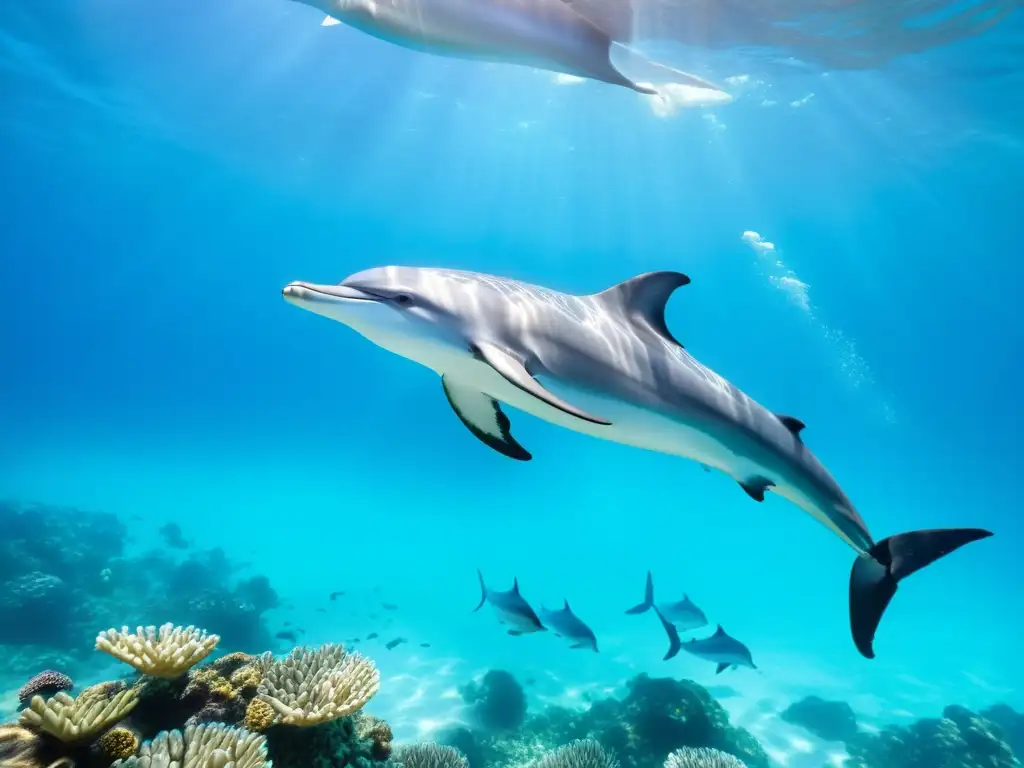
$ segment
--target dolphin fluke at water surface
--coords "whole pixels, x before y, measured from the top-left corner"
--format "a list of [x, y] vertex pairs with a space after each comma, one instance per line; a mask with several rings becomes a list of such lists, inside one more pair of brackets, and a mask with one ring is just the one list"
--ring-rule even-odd
[[857, 553], [849, 585], [851, 633], [859, 652], [871, 659], [876, 629], [901, 580], [967, 543], [992, 535], [976, 528], [909, 532], [875, 542], [852, 502], [803, 441], [804, 423], [794, 417], [773, 413], [695, 359], [671, 333], [664, 319], [669, 296], [691, 280], [679, 272], [648, 272], [592, 295], [572, 295], [506, 278], [465, 271], [388, 266], [360, 272], [333, 286], [295, 281], [282, 290], [287, 302], [347, 325], [377, 345], [435, 371], [459, 419], [480, 442], [507, 456], [526, 451], [511, 437], [511, 422], [501, 405], [506, 404], [554, 424], [593, 437], [690, 459], [730, 476], [749, 497], [761, 503], [769, 491], [782, 496], [829, 529]]
[[[698, 76], [652, 62], [623, 44], [617, 28], [607, 29], [602, 24], [622, 23], [611, 15], [585, 14], [563, 0], [298, 0], [327, 15], [321, 22], [325, 27], [343, 23], [375, 37], [409, 49], [447, 57], [526, 65], [566, 75], [573, 75], [624, 87], [648, 95], [659, 95], [659, 89], [642, 78], [655, 77], [661, 82], [718, 93], [731, 100], [721, 88]], [[622, 70], [636, 71], [636, 78]]]

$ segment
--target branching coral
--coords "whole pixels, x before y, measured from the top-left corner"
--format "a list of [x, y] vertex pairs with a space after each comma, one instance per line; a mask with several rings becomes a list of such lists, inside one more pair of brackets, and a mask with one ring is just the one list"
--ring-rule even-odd
[[427, 742], [401, 746], [393, 750], [391, 762], [406, 768], [469, 768], [469, 763], [463, 754], [453, 747]]
[[151, 741], [143, 744], [137, 757], [115, 761], [111, 767], [126, 768], [272, 768], [267, 758], [265, 737], [237, 728], [216, 724], [204, 724], [186, 728], [184, 732], [178, 731], [163, 732]]
[[341, 645], [327, 644], [315, 650], [298, 648], [282, 661], [273, 662], [267, 654], [260, 663], [264, 670], [264, 679], [259, 688], [259, 698], [273, 707], [282, 724], [308, 726], [330, 721], [352, 714], [362, 708], [379, 689], [380, 675], [373, 662], [357, 653], [349, 653]]
[[120, 630], [110, 629], [100, 633], [96, 640], [96, 648], [110, 654], [135, 668], [140, 673], [156, 677], [173, 678], [180, 676], [211, 653], [219, 641], [219, 636], [209, 634], [192, 626], [181, 628], [168, 623], [158, 628], [153, 626], [137, 628], [135, 633], [130, 633], [127, 625]]
[[618, 768], [619, 764], [617, 760], [606, 752], [602, 746], [595, 739], [576, 740], [548, 754], [533, 763], [531, 768]]
[[737, 758], [731, 755], [715, 749], [685, 747], [671, 753], [665, 761], [665, 768], [745, 768], [745, 764]]
[[58, 692], [54, 697], [45, 700], [39, 696], [33, 697], [28, 708], [21, 714], [21, 725], [37, 729], [49, 734], [64, 742], [75, 742], [87, 739], [126, 717], [138, 703], [138, 690], [134, 688], [123, 689], [111, 695], [101, 685], [82, 692], [76, 699], [63, 692]]

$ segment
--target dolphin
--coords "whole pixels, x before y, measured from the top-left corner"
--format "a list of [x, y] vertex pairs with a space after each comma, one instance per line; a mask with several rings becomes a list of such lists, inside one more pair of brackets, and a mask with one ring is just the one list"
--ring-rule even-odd
[[[682, 600], [672, 603], [665, 603], [658, 606], [659, 615], [671, 622], [678, 629], [684, 631], [701, 628], [707, 624], [706, 617], [702, 610], [693, 603], [685, 593]], [[648, 571], [646, 581], [644, 602], [627, 610], [626, 613], [632, 615], [642, 614], [654, 607], [654, 600], [652, 575]]]
[[588, 648], [598, 653], [596, 637], [591, 629], [573, 613], [566, 599], [561, 610], [548, 610], [542, 605], [540, 611], [541, 620], [558, 636], [567, 639], [572, 642], [570, 648], [575, 649]]
[[613, 45], [634, 65], [651, 72], [650, 64], [675, 83], [723, 93], [722, 89], [697, 76], [647, 61], [636, 52], [613, 40], [613, 35], [563, 0], [298, 0], [326, 14], [321, 25], [331, 26], [342, 22], [372, 36], [412, 50], [456, 58], [526, 65], [558, 73], [578, 76], [628, 88], [643, 94], [656, 95], [658, 90], [647, 84], [637, 83], [621, 72], [612, 61]]
[[499, 617], [500, 623], [510, 625], [509, 635], [517, 636], [546, 630], [537, 615], [520, 593], [517, 579], [514, 580], [512, 589], [504, 592], [491, 590], [486, 587], [482, 572], [477, 570], [481, 591], [481, 598], [479, 603], [473, 611], [477, 611], [489, 602]]
[[681, 644], [677, 629], [656, 609], [657, 614], [669, 637], [670, 647], [663, 660], [671, 659], [682, 649], [698, 657], [717, 664], [716, 675], [728, 668], [748, 667], [757, 670], [750, 651], [744, 644], [727, 634], [721, 625], [718, 625], [715, 633], [709, 637], [701, 639], [694, 639]]
[[586, 435], [694, 460], [732, 477], [751, 500], [763, 502], [767, 492], [777, 493], [817, 520], [855, 551], [848, 592], [851, 633], [859, 653], [874, 658], [873, 636], [901, 580], [964, 545], [993, 534], [978, 528], [918, 530], [875, 541], [850, 499], [803, 441], [804, 422], [790, 415], [773, 413], [695, 359], [665, 325], [665, 305], [675, 290], [691, 282], [685, 274], [669, 271], [645, 273], [590, 296], [572, 295], [510, 279], [467, 271], [406, 267], [382, 267], [361, 271], [332, 286], [293, 281], [282, 290], [285, 301], [346, 325], [379, 346], [435, 371], [454, 413], [478, 440], [507, 457], [524, 461], [532, 456], [514, 437], [503, 403], [560, 426]]

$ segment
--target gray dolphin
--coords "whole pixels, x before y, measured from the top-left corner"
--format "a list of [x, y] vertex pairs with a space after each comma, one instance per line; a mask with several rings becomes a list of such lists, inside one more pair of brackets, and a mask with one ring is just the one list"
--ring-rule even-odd
[[717, 664], [716, 675], [728, 668], [746, 667], [756, 669], [750, 650], [742, 643], [726, 633], [720, 624], [715, 633], [707, 638], [691, 640], [681, 644], [677, 629], [656, 609], [657, 614], [669, 637], [670, 647], [664, 659], [667, 660], [673, 657], [682, 649], [698, 657]]
[[473, 611], [478, 611], [485, 603], [489, 603], [498, 615], [501, 624], [511, 625], [508, 634], [515, 636], [546, 630], [537, 615], [520, 593], [517, 579], [514, 579], [513, 588], [505, 592], [487, 589], [482, 572], [478, 570], [478, 575], [481, 591], [481, 598], [479, 603]]
[[802, 440], [803, 422], [792, 416], [772, 413], [690, 355], [666, 327], [665, 306], [672, 292], [691, 281], [679, 272], [649, 272], [589, 296], [571, 295], [505, 278], [464, 271], [389, 266], [361, 271], [336, 286], [294, 282], [282, 289], [286, 301], [347, 325], [379, 346], [436, 371], [455, 414], [478, 440], [508, 457], [527, 461], [532, 455], [512, 437], [510, 421], [499, 403], [505, 403], [552, 423], [594, 437], [692, 459], [731, 476], [751, 499], [762, 502], [768, 490], [781, 495], [816, 519], [857, 552], [848, 586], [851, 629], [856, 648], [871, 659], [876, 628], [902, 579], [966, 544], [993, 534], [983, 529], [944, 529], [912, 531], [875, 542], [851, 501]]
[[[456, 58], [526, 65], [560, 73], [574, 75], [625, 87], [646, 94], [657, 94], [656, 88], [635, 82], [620, 71], [611, 60], [613, 36], [563, 0], [299, 0], [328, 15], [321, 23], [326, 26], [342, 22], [380, 39], [417, 51]], [[722, 92], [720, 88], [697, 76], [655, 64], [659, 75], [667, 75], [671, 82]], [[615, 47], [641, 67], [648, 63], [635, 52], [616, 42]]]
[[[700, 628], [708, 624], [704, 612], [692, 602], [685, 593], [682, 600], [672, 603], [664, 603], [657, 606], [660, 615], [672, 623], [677, 629], [685, 631]], [[625, 611], [627, 614], [636, 615], [644, 613], [655, 606], [654, 597], [652, 574], [648, 571], [646, 579], [644, 602]]]
[[598, 653], [596, 637], [591, 629], [580, 619], [572, 611], [566, 599], [561, 610], [548, 610], [542, 605], [539, 612], [542, 622], [558, 636], [567, 639], [572, 643], [570, 647], [574, 649], [588, 648]]

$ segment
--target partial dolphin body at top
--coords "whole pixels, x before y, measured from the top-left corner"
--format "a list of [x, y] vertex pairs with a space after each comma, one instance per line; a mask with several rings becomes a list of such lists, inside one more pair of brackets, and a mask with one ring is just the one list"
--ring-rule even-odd
[[701, 639], [693, 639], [685, 643], [681, 642], [676, 627], [663, 616], [659, 610], [655, 610], [670, 640], [670, 646], [664, 658], [666, 660], [671, 659], [682, 649], [702, 659], [716, 663], [716, 675], [729, 668], [747, 667], [756, 669], [750, 650], [742, 643], [726, 633], [722, 626], [718, 625], [715, 633], [709, 637]]
[[[702, 78], [648, 60], [616, 40], [616, 31], [605, 28], [600, 24], [624, 23], [611, 16], [586, 15], [565, 0], [298, 0], [326, 14], [321, 25], [330, 26], [342, 22], [373, 36], [409, 49], [448, 57], [525, 65], [613, 84], [651, 95], [660, 93], [653, 85], [637, 82], [619, 69], [626, 66], [646, 78], [653, 78], [662, 83], [686, 86], [720, 94], [719, 102], [732, 100], [722, 89]], [[622, 58], [618, 66], [612, 61], [613, 53]]]
[[[388, 266], [362, 271], [333, 286], [294, 281], [282, 290], [287, 302], [347, 325], [381, 347], [435, 371], [454, 413], [477, 439], [505, 456], [526, 461], [531, 455], [513, 436], [502, 402], [569, 430], [607, 440], [691, 459], [731, 476], [751, 499], [761, 503], [769, 491], [781, 495], [820, 522], [857, 552], [849, 583], [849, 609], [853, 640], [862, 655], [872, 659], [875, 630], [902, 579], [962, 546], [992, 534], [980, 528], [912, 531], [875, 542], [849, 498], [802, 440], [803, 422], [792, 416], [773, 413], [695, 359], [670, 332], [665, 321], [665, 306], [673, 291], [691, 281], [679, 272], [646, 273], [593, 295], [571, 295], [509, 279], [469, 271]], [[784, 561], [799, 567], [799, 551], [786, 551]]]
[[478, 575], [481, 592], [481, 598], [479, 603], [473, 611], [477, 611], [488, 602], [498, 615], [500, 623], [509, 626], [508, 634], [515, 636], [537, 632], [546, 631], [539, 618], [527, 601], [520, 594], [517, 579], [514, 579], [513, 588], [507, 591], [495, 591], [487, 588], [482, 573], [478, 569]]
[[[675, 602], [658, 604], [657, 609], [659, 616], [671, 622], [678, 630], [685, 631], [701, 628], [707, 624], [707, 619], [703, 611], [684, 594], [682, 599]], [[627, 614], [636, 615], [641, 614], [655, 607], [652, 573], [647, 572], [644, 601], [626, 611]]]
[[548, 610], [542, 605], [539, 612], [542, 622], [558, 636], [570, 641], [572, 649], [588, 649], [598, 652], [597, 640], [592, 630], [578, 617], [574, 613], [570, 607], [568, 601], [564, 599], [564, 607], [559, 610]]

